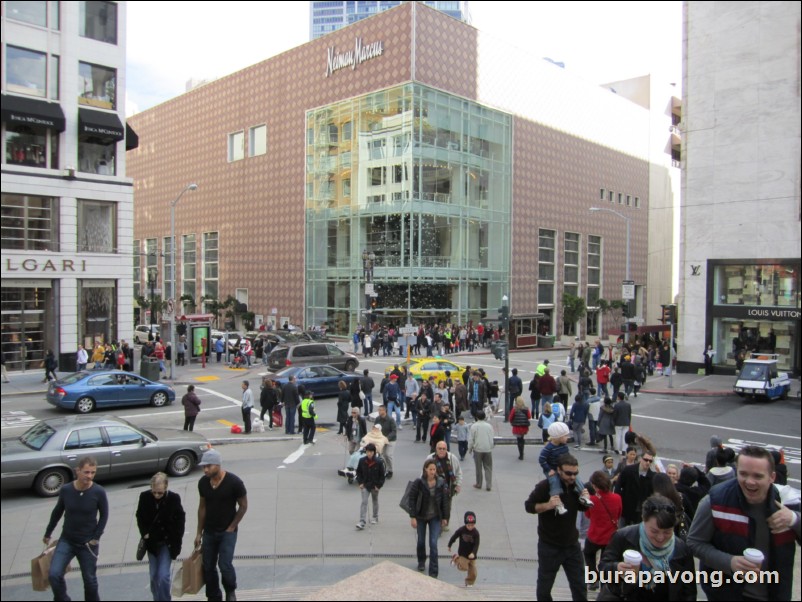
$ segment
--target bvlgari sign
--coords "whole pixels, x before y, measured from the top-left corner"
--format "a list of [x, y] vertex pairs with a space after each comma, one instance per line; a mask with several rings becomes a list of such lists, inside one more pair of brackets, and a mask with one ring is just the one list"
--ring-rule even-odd
[[353, 50], [339, 52], [336, 47], [330, 47], [328, 51], [326, 77], [328, 77], [338, 70], [349, 67], [354, 71], [359, 64], [382, 55], [383, 51], [383, 41], [378, 41], [363, 45], [362, 38], [356, 38]]

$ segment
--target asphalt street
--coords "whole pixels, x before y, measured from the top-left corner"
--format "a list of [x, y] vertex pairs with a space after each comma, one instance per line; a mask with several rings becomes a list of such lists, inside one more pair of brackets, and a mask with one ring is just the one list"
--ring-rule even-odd
[[[242, 596], [296, 598], [386, 559], [414, 568], [414, 531], [397, 505], [407, 481], [417, 476], [429, 447], [414, 443], [414, 431], [409, 427], [399, 432], [394, 479], [381, 491], [379, 524], [356, 532], [360, 497], [356, 488], [335, 473], [345, 462], [345, 448], [335, 431], [319, 429], [317, 445], [304, 447], [298, 437], [286, 437], [282, 430], [250, 435], [230, 435], [230, 424], [241, 423], [239, 404], [241, 379], [247, 378], [258, 388], [262, 367], [238, 372], [213, 363], [205, 370], [195, 366], [178, 369], [176, 389], [179, 399], [190, 382], [195, 383], [204, 406], [195, 428], [220, 448], [227, 469], [242, 477], [249, 491], [249, 509], [240, 531], [237, 554]], [[703, 462], [710, 436], [719, 435], [732, 446], [752, 442], [785, 447], [793, 487], [800, 488], [800, 405], [797, 399], [765, 403], [750, 402], [729, 394], [733, 377], [704, 377], [677, 375], [670, 390], [665, 376], [650, 379], [639, 398], [633, 399], [634, 429], [652, 438], [663, 461]], [[477, 590], [512, 599], [532, 598], [536, 576], [536, 518], [524, 513], [523, 502], [542, 475], [536, 459], [540, 446], [528, 446], [524, 462], [518, 462], [515, 446], [498, 445], [494, 454], [494, 484], [491, 492], [473, 490], [474, 467], [469, 457], [464, 464], [464, 489], [454, 502], [453, 521], [458, 526], [466, 509], [477, 512], [482, 539], [480, 572]], [[138, 493], [147, 485], [148, 477], [107, 483], [113, 513], [101, 546], [101, 593], [105, 599], [147, 599], [147, 565], [133, 561], [138, 535], [133, 517]], [[54, 503], [27, 492], [9, 492], [2, 495], [2, 598], [10, 600], [46, 600], [50, 592], [30, 592], [28, 573], [31, 559], [41, 550], [42, 532]], [[12, 375], [12, 386], [4, 385], [2, 397], [2, 437], [18, 435], [35, 420], [59, 415], [36, 390], [37, 375], [28, 375], [28, 385]], [[143, 426], [182, 426], [184, 413], [178, 404], [161, 408], [122, 409], [111, 412]], [[181, 495], [188, 515], [183, 554], [189, 553], [196, 523], [198, 469], [188, 477], [171, 480], [170, 487]], [[512, 353], [509, 366], [518, 368], [526, 384], [537, 364], [547, 357], [558, 370], [565, 361], [564, 350]], [[456, 362], [486, 369], [491, 379], [501, 379], [501, 363], [489, 355], [453, 357]], [[575, 451], [584, 476], [601, 466], [601, 453], [588, 446]], [[385, 366], [399, 358], [362, 359], [360, 369], [368, 368], [378, 384]], [[441, 541], [441, 579], [458, 585], [464, 576], [447, 566], [445, 542]], [[321, 423], [333, 423], [337, 411], [334, 398], [316, 402]], [[509, 427], [499, 415], [493, 422], [500, 443], [512, 442]], [[80, 576], [76, 570], [68, 580], [73, 597], [81, 596]], [[566, 582], [561, 576], [554, 598], [561, 599], [568, 595]]]

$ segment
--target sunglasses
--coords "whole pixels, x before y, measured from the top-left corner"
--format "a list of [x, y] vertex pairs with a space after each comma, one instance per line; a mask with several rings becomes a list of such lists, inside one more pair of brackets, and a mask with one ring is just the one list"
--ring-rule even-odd
[[653, 463], [653, 459], [647, 458], [641, 458], [641, 460], [645, 462], [650, 464]]
[[579, 472], [580, 471], [570, 471], [562, 470], [561, 468], [562, 473], [567, 476], [571, 477], [575, 477], [578, 476]]

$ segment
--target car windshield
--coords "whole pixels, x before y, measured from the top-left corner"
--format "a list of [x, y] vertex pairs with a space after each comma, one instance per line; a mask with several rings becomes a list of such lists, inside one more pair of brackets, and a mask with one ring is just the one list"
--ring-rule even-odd
[[91, 372], [77, 372], [63, 377], [59, 380], [61, 384], [70, 385], [80, 381], [89, 376]]
[[49, 439], [57, 432], [50, 426], [42, 421], [32, 427], [19, 438], [21, 442], [32, 449], [37, 450], [41, 450]]
[[769, 366], [766, 364], [746, 363], [741, 371], [740, 378], [745, 380], [760, 381], [766, 380]]

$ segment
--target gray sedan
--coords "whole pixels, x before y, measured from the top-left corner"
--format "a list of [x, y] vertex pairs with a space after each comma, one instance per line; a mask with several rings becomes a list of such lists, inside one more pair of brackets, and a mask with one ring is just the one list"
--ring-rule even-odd
[[82, 457], [93, 455], [98, 462], [96, 480], [100, 481], [123, 477], [151, 475], [162, 470], [174, 476], [183, 476], [190, 473], [203, 453], [208, 447], [208, 441], [201, 435], [193, 432], [171, 429], [156, 429], [146, 430], [114, 416], [68, 416], [41, 421], [18, 438], [2, 439], [2, 490], [33, 488], [40, 496], [56, 496], [63, 486], [74, 478], [74, 470]]

